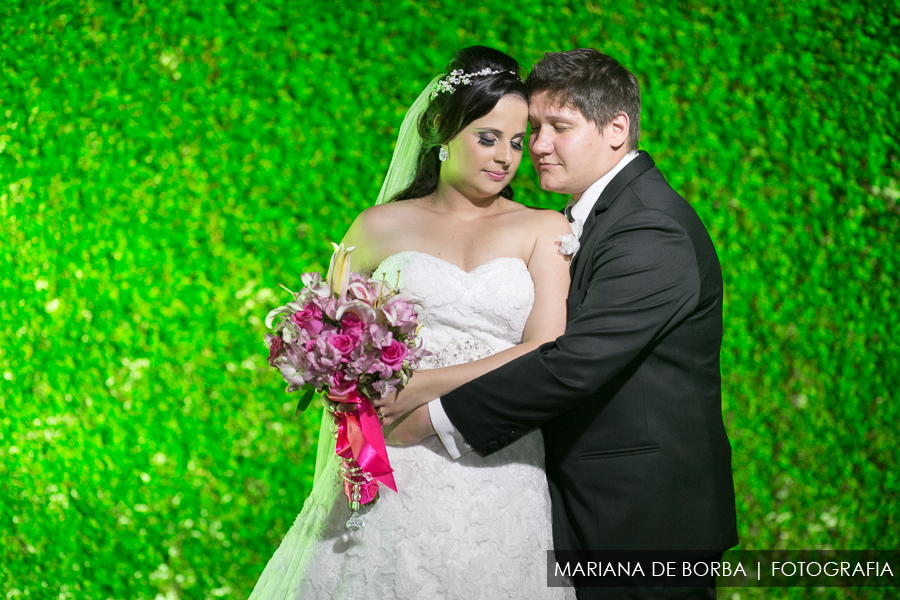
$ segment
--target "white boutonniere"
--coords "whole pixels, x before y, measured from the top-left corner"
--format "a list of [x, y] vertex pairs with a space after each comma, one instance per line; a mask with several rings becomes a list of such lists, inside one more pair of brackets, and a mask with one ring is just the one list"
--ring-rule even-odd
[[576, 253], [580, 246], [579, 240], [581, 236], [583, 228], [583, 224], [581, 220], [576, 220], [570, 224], [573, 233], [571, 233], [558, 236], [559, 246], [560, 244], [559, 252], [571, 259]]

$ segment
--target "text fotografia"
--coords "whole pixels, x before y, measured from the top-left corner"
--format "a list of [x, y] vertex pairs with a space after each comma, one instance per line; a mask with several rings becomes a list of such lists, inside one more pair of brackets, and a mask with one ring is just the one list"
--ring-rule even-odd
[[732, 550], [723, 555], [712, 552], [682, 551], [644, 551], [548, 552], [547, 575], [548, 585], [552, 587], [574, 586], [583, 587], [689, 587], [708, 586], [714, 581], [716, 587], [900, 587], [900, 552], [869, 550], [782, 550], [778, 551]]

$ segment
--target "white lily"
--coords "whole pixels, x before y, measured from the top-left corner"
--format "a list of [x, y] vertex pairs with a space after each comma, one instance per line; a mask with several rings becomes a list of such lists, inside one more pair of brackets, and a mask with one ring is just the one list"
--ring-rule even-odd
[[346, 294], [351, 272], [350, 267], [350, 255], [356, 246], [346, 248], [342, 242], [340, 245], [332, 243], [334, 249], [334, 253], [331, 260], [326, 280], [332, 293], [342, 296]]
[[335, 320], [339, 322], [345, 313], [353, 313], [357, 315], [361, 321], [368, 326], [375, 322], [377, 317], [377, 311], [364, 301], [358, 300], [352, 300], [342, 304], [337, 310], [335, 316]]
[[269, 312], [265, 320], [265, 324], [267, 328], [272, 328], [274, 320], [279, 314], [289, 314], [293, 312], [286, 306], [281, 306]]
[[303, 304], [296, 301], [292, 301], [285, 305], [274, 309], [268, 313], [265, 322], [266, 327], [271, 328], [275, 318], [280, 314], [291, 314], [303, 310]]

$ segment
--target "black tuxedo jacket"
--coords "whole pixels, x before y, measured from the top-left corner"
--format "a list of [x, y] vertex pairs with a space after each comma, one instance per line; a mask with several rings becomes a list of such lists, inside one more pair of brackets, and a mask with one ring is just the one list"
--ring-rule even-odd
[[722, 419], [719, 357], [722, 335], [723, 282], [717, 255], [707, 231], [692, 207], [670, 187], [648, 154], [642, 152], [613, 179], [600, 196], [581, 236], [581, 246], [573, 260], [566, 332], [556, 340], [442, 397], [445, 413], [469, 443], [482, 454], [490, 454], [539, 426], [545, 434], [547, 475], [553, 504], [554, 540], [556, 550], [675, 550], [722, 551], [738, 544], [730, 446]]

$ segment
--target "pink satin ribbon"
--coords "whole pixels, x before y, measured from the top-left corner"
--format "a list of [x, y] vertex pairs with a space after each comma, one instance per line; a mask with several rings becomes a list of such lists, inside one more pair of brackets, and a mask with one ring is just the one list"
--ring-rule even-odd
[[[360, 482], [360, 505], [367, 504], [373, 500], [378, 490], [378, 481], [395, 491], [397, 490], [388, 458], [383, 433], [379, 419], [371, 403], [355, 391], [343, 395], [329, 395], [329, 399], [335, 402], [357, 404], [357, 410], [350, 412], [333, 412], [338, 422], [338, 433], [336, 447], [336, 454], [347, 460], [352, 458], [362, 470], [371, 474], [374, 480], [370, 483]], [[350, 483], [345, 482], [345, 492], [349, 501], [352, 488]]]

